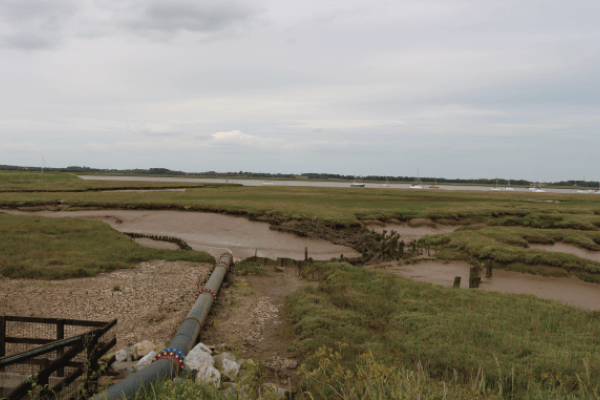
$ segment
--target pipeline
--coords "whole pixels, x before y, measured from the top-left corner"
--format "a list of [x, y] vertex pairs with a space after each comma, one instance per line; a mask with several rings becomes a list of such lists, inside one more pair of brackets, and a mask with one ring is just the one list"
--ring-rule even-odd
[[182, 324], [168, 347], [156, 356], [153, 363], [137, 373], [132, 375], [93, 397], [92, 400], [109, 399], [120, 399], [134, 396], [136, 391], [147, 388], [153, 382], [167, 376], [174, 377], [183, 369], [183, 359], [195, 344], [201, 328], [206, 319], [224, 278], [233, 260], [232, 253], [223, 253], [204, 288], [198, 292], [198, 297], [187, 317]]

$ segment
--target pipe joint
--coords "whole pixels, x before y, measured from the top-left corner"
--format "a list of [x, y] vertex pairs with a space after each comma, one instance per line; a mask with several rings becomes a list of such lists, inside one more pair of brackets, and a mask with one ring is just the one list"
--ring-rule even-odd
[[152, 362], [158, 361], [160, 359], [168, 359], [173, 360], [178, 367], [179, 370], [184, 368], [184, 363], [185, 355], [179, 350], [171, 347], [163, 350], [153, 358]]

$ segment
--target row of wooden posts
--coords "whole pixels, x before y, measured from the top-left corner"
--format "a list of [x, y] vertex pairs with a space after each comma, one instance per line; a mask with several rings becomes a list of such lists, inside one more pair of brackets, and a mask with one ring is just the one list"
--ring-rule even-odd
[[[481, 265], [477, 265], [470, 268], [469, 281], [469, 288], [478, 288], [481, 282], [481, 273], [484, 266], [486, 270], [486, 277], [493, 277], [493, 262], [490, 260], [488, 260], [487, 263], [481, 263]], [[459, 288], [461, 281], [461, 277], [457, 276], [454, 280], [453, 288]]]

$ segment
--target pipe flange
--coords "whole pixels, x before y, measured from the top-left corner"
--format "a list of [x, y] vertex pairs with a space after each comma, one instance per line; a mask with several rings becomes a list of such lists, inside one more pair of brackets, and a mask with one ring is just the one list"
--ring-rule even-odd
[[214, 291], [210, 289], [204, 288], [196, 294], [196, 300], [197, 300], [199, 296], [203, 293], [208, 293], [212, 295], [214, 300], [216, 300], [216, 295]]
[[167, 358], [173, 360], [178, 365], [180, 369], [184, 369], [184, 363], [185, 355], [180, 350], [173, 348], [168, 348], [163, 350], [152, 359], [152, 362], [158, 361], [160, 359]]

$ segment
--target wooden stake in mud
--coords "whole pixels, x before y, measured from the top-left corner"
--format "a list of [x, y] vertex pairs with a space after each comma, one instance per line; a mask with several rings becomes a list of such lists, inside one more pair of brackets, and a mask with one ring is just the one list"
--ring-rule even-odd
[[308, 249], [309, 248], [305, 247], [305, 257], [304, 261], [308, 261]]
[[460, 288], [461, 281], [461, 277], [460, 276], [456, 276], [454, 280], [453, 287], [454, 288]]
[[492, 260], [489, 260], [487, 266], [486, 277], [492, 277], [493, 264]]

